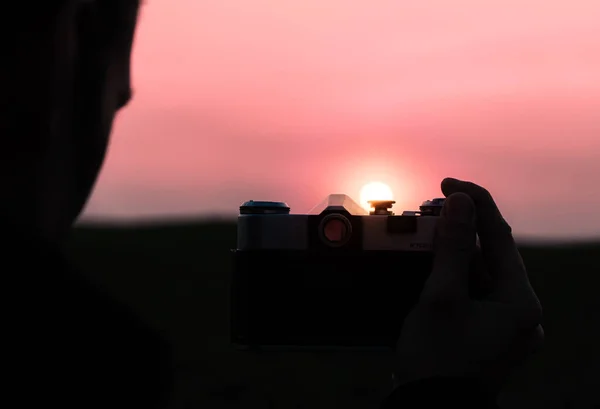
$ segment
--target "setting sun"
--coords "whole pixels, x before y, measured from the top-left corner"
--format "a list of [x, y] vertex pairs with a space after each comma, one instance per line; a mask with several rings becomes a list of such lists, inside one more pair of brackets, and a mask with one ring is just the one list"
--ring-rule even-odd
[[368, 202], [374, 200], [393, 200], [393, 192], [389, 186], [381, 182], [370, 182], [362, 187], [360, 191], [360, 205], [367, 210], [371, 210], [371, 207]]

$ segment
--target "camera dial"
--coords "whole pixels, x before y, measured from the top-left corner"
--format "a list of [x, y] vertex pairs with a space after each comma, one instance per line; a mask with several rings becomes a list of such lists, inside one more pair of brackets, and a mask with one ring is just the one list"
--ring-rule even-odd
[[444, 204], [445, 200], [444, 198], [436, 198], [431, 200], [427, 200], [422, 203], [419, 209], [422, 215], [428, 216], [429, 215], [434, 216], [438, 216], [441, 214], [441, 210]]
[[289, 206], [285, 202], [258, 201], [250, 200], [242, 204], [239, 209], [241, 215], [252, 214], [289, 214], [290, 210]]
[[392, 205], [397, 202], [391, 200], [372, 200], [367, 203], [374, 209], [370, 213], [370, 215], [394, 215], [393, 211], [391, 211]]

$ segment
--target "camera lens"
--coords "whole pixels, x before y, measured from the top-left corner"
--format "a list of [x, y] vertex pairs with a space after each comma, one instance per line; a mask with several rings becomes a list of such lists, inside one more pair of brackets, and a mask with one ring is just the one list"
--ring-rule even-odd
[[342, 246], [348, 242], [352, 233], [352, 228], [351, 224], [347, 218], [339, 214], [330, 214], [323, 219], [319, 228], [319, 232], [322, 240], [328, 245], [334, 247], [338, 247]]

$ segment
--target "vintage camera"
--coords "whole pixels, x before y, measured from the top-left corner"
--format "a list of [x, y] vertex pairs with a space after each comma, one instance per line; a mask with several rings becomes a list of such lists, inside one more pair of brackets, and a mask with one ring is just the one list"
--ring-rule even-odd
[[431, 269], [433, 259], [432, 244], [435, 226], [445, 199], [425, 200], [418, 211], [405, 211], [399, 216], [390, 211], [395, 201], [373, 201], [371, 213], [365, 210], [346, 195], [334, 193], [307, 214], [290, 214], [290, 208], [283, 202], [248, 201], [241, 206], [238, 221], [237, 248], [234, 253], [231, 301], [231, 337], [236, 345], [253, 348], [359, 348], [374, 349], [394, 347], [404, 318], [416, 302]]

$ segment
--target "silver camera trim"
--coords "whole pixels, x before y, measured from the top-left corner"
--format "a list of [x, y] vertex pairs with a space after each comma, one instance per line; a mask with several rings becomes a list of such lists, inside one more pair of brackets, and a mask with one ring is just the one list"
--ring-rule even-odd
[[[406, 211], [399, 215], [371, 215], [357, 208], [360, 206], [346, 195], [330, 195], [325, 202], [325, 206], [319, 208], [321, 213], [311, 213], [313, 217], [319, 214], [328, 213], [324, 218], [336, 216], [344, 216], [346, 212], [361, 219], [362, 227], [362, 237], [361, 250], [412, 251], [433, 251], [433, 242], [438, 216], [432, 215], [425, 215], [420, 211]], [[238, 221], [237, 250], [308, 250], [310, 233], [308, 224], [309, 214], [254, 214], [240, 214]], [[415, 232], [399, 233], [389, 233], [388, 228], [388, 221], [390, 217], [394, 218], [405, 217], [415, 219], [416, 227]], [[322, 234], [320, 229], [322, 225], [319, 225], [319, 234]]]

